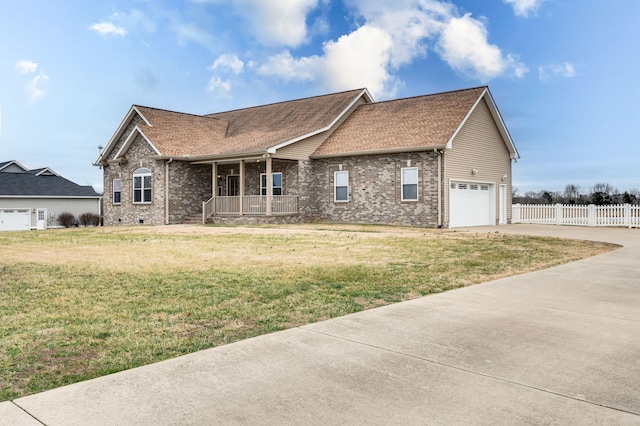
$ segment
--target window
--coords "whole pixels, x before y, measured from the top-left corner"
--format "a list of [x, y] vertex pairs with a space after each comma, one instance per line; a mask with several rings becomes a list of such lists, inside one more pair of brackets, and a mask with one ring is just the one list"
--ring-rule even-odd
[[334, 171], [334, 202], [345, 202], [349, 201], [348, 196], [348, 189], [349, 171]]
[[[272, 174], [272, 195], [282, 195], [282, 172], [276, 172]], [[266, 173], [261, 173], [261, 195], [266, 195], [267, 187]]]
[[113, 204], [120, 204], [121, 202], [121, 179], [114, 179], [113, 182]]
[[489, 189], [488, 185], [481, 185], [480, 188], [481, 190], [486, 191]]
[[401, 201], [418, 201], [418, 168], [416, 167], [401, 168], [401, 178], [402, 194]]
[[470, 186], [470, 190], [478, 190], [478, 185], [476, 184], [471, 184]]
[[467, 184], [458, 184], [458, 188], [462, 190], [466, 190], [467, 188]]
[[133, 203], [150, 203], [152, 194], [151, 183], [151, 178], [152, 174], [150, 170], [145, 168], [141, 168], [136, 170], [133, 174]]

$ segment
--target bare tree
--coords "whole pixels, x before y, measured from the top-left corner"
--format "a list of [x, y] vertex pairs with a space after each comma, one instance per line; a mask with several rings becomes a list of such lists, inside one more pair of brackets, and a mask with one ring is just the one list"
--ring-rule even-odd
[[581, 190], [580, 186], [573, 184], [569, 184], [565, 186], [564, 195], [565, 201], [570, 204], [577, 204], [580, 198], [581, 194], [580, 192]]
[[591, 191], [591, 203], [598, 205], [609, 205], [614, 203], [614, 197], [618, 191], [611, 185], [607, 183], [596, 183], [593, 187]]

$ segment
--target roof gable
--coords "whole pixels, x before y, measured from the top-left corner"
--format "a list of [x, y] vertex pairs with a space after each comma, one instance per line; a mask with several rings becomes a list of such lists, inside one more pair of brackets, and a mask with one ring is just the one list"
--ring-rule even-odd
[[0, 162], [0, 172], [5, 173], [23, 173], [28, 171], [28, 168], [19, 162], [15, 160], [10, 160], [12, 161]]
[[453, 140], [482, 98], [487, 99], [492, 115], [513, 158], [517, 158], [517, 152], [486, 86], [469, 89], [388, 101], [367, 105], [362, 105], [313, 153], [312, 158], [352, 155], [361, 155], [392, 152], [404, 152], [421, 150], [450, 148]]

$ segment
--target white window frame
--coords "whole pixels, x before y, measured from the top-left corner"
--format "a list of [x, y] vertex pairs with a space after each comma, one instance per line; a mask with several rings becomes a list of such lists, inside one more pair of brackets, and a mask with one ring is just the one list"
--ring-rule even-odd
[[[418, 167], [405, 167], [401, 169], [401, 201], [419, 201], [419, 171]], [[415, 185], [415, 198], [405, 198], [405, 187], [410, 185]], [[405, 172], [411, 170], [415, 170], [415, 182], [405, 182]]]
[[[118, 179], [113, 179], [112, 184], [112, 201], [114, 205], [120, 205], [122, 201], [122, 182], [120, 178], [116, 178]], [[116, 199], [116, 192], [118, 195], [119, 200], [117, 202]], [[118, 182], [117, 186], [118, 188], [116, 191], [116, 182]]]
[[[283, 195], [283, 176], [282, 172], [272, 172], [272, 195]], [[266, 195], [266, 173], [260, 173], [260, 195]], [[275, 179], [278, 174], [279, 178], [280, 185], [276, 185]]]
[[[144, 168], [139, 168], [133, 172], [133, 180], [132, 184], [133, 194], [133, 198], [132, 199], [134, 204], [150, 204], [152, 201], [152, 173], [150, 169]], [[140, 192], [140, 201], [136, 201], [136, 192]], [[145, 178], [149, 178], [148, 179], [149, 186], [145, 186]], [[136, 182], [139, 178], [140, 187], [136, 187]], [[148, 197], [144, 195], [148, 192]]]
[[[333, 188], [334, 202], [350, 202], [349, 191], [349, 171], [341, 170], [343, 171], [334, 171], [334, 177], [333, 184], [334, 182]], [[338, 176], [346, 176], [346, 185], [338, 185]], [[343, 187], [345, 191], [345, 199], [338, 198], [338, 190]]]

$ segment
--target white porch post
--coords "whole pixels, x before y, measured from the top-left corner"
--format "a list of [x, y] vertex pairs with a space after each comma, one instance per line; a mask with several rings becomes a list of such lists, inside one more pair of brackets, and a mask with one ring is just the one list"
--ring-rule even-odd
[[244, 197], [245, 175], [245, 164], [244, 160], [240, 160], [239, 167], [239, 214], [243, 216], [243, 204]]
[[272, 195], [273, 191], [272, 170], [272, 158], [267, 156], [266, 161], [266, 215], [269, 216], [272, 214]]
[[217, 184], [218, 180], [217, 175], [217, 162], [213, 162], [212, 165], [212, 203], [213, 203], [212, 207], [212, 211], [215, 216], [216, 210], [216, 204], [217, 188]]

